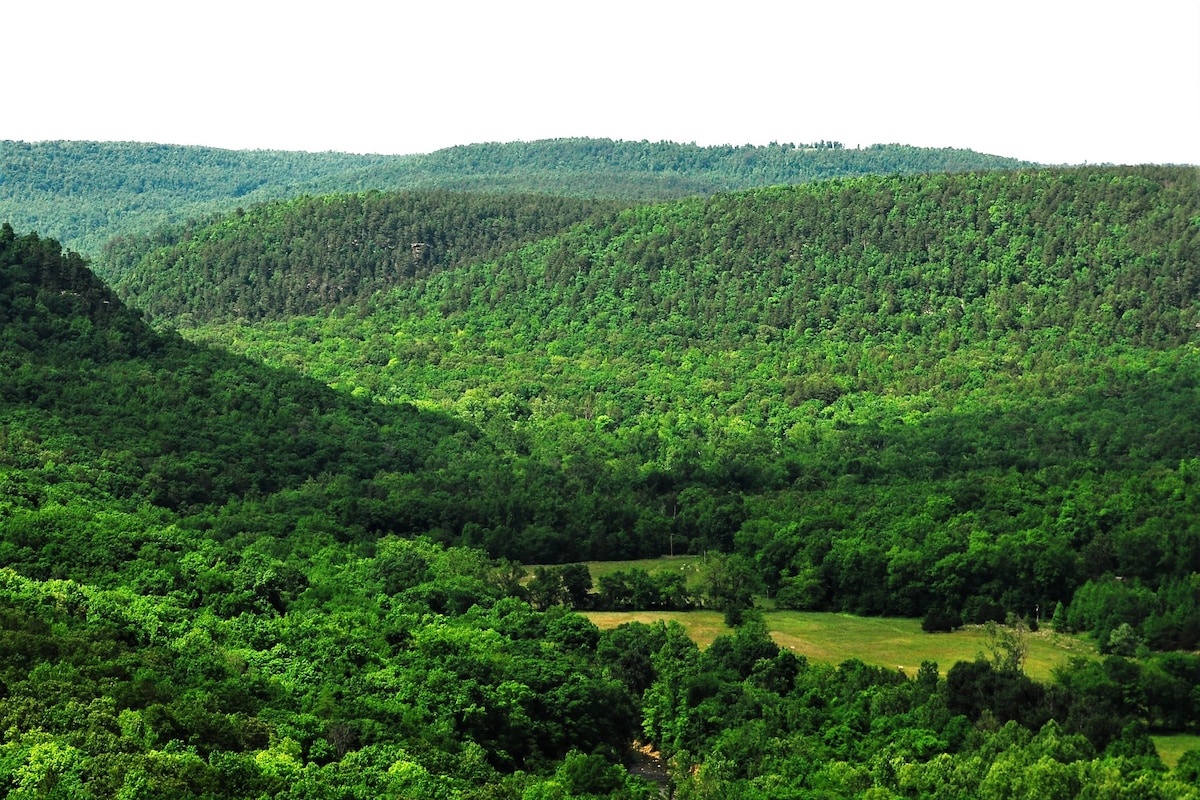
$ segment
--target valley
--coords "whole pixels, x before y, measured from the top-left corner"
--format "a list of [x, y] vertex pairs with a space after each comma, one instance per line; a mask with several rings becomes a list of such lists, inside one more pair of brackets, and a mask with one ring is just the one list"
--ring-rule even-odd
[[[456, 149], [420, 157], [375, 158], [4, 143], [4, 157], [37, 173], [105, 182], [72, 194], [52, 180], [2, 184], [0, 244], [0, 788], [12, 798], [654, 798], [660, 789], [625, 769], [631, 741], [661, 753], [676, 798], [700, 798], [1200, 797], [1200, 421], [1200, 187], [1193, 167], [1046, 167], [901, 146], [728, 148], [562, 140]], [[29, 228], [60, 225], [89, 257]], [[111, 228], [82, 220], [106, 202], [123, 221]], [[126, 185], [142, 185], [145, 215], [136, 214]]]

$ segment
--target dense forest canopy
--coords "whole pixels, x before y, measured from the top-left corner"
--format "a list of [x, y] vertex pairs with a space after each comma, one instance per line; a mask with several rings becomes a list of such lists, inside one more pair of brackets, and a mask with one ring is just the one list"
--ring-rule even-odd
[[[261, 205], [113, 245], [124, 263], [120, 297], [55, 240], [0, 227], [0, 787], [10, 797], [655, 798], [660, 788], [627, 770], [634, 742], [661, 758], [676, 798], [1200, 797], [1200, 754], [1189, 751], [1167, 770], [1147, 734], [1200, 732], [1200, 570], [1199, 196], [1195, 171], [1163, 168], [1078, 169], [850, 178], [638, 205], [429, 192], [342, 194]], [[989, 649], [973, 662], [907, 668], [809, 662], [770, 638], [759, 601], [772, 607], [923, 616], [929, 631], [987, 622]], [[717, 607], [735, 627], [702, 651], [677, 624], [628, 624], [602, 632], [577, 609]], [[1074, 660], [1043, 685], [1023, 673], [1024, 640], [1036, 629], [1086, 633], [1104, 655]], [[592, 581], [577, 560], [674, 553], [706, 553], [700, 584], [633, 569]], [[318, 246], [289, 246], [305, 235], [341, 239], [359, 229], [369, 244], [427, 234], [439, 247], [394, 281], [395, 253], [372, 245], [326, 261]], [[316, 275], [355, 286], [354, 294], [302, 296]], [[215, 276], [234, 290], [189, 302]], [[155, 329], [131, 306], [154, 305]]]
[[271, 151], [233, 151], [202, 147], [120, 142], [40, 142], [0, 141], [0, 219], [55, 239], [80, 252], [96, 255], [113, 235], [144, 234], [160, 225], [171, 225], [272, 199], [286, 199], [304, 194], [377, 190], [444, 189], [631, 199], [667, 199], [717, 191], [871, 173], [880, 174], [1018, 167], [1015, 160], [961, 150], [882, 145], [852, 150], [834, 146], [706, 147], [670, 143], [624, 142], [599, 139], [561, 139], [544, 141], [467, 145], [423, 155], [368, 155]]
[[137, 298], [138, 306], [153, 319], [164, 318], [177, 325], [213, 321], [280, 319], [368, 301], [373, 294], [430, 273], [483, 260], [562, 231], [589, 216], [612, 213], [627, 203], [533, 195], [480, 195], [430, 191], [308, 196], [250, 207], [212, 221], [148, 235], [119, 237], [107, 243], [97, 267], [123, 295]]
[[[546, 192], [561, 195], [660, 200], [767, 186], [873, 174], [903, 174], [1016, 168], [1033, 165], [1014, 159], [955, 148], [925, 148], [896, 144], [876, 144], [851, 150], [836, 142], [793, 144], [700, 146], [670, 142], [637, 142], [602, 139], [558, 139], [529, 142], [485, 143], [452, 147], [341, 177], [359, 181], [359, 188], [436, 188], [463, 191]], [[327, 191], [342, 187], [324, 184]]]
[[[11, 506], [37, 511], [44, 507], [43, 492], [101, 480], [104, 497], [183, 511], [294, 488], [315, 480], [373, 480], [381, 475], [433, 471], [442, 452], [456, 462], [471, 462], [473, 449], [487, 459], [490, 449], [468, 425], [435, 411], [419, 411], [410, 405], [387, 408], [334, 391], [291, 370], [269, 369], [221, 350], [194, 345], [171, 333], [157, 333], [95, 278], [77, 254], [62, 255], [57, 241], [17, 235], [5, 224], [1, 316], [4, 325], [3, 362], [5, 376], [0, 393], [5, 422], [3, 444], [12, 460], [41, 490]], [[21, 526], [10, 518], [3, 547], [11, 549], [20, 538], [11, 534]], [[73, 567], [82, 569], [89, 561], [79, 553]]]
[[[853, 179], [640, 206], [587, 222], [498, 258], [416, 277], [376, 295], [369, 307], [257, 325], [210, 325], [192, 333], [278, 364], [298, 366], [329, 384], [386, 402], [414, 402], [474, 423], [520, 467], [501, 520], [442, 516], [438, 527], [500, 555], [531, 561], [650, 556], [667, 551], [735, 550], [754, 563], [769, 592], [795, 607], [909, 615], [944, 611], [970, 619], [1051, 613], [1060, 602], [1075, 625], [1103, 637], [1126, 621], [1157, 647], [1194, 644], [1196, 591], [1184, 588], [1200, 563], [1192, 538], [1172, 534], [1196, 526], [1193, 481], [1200, 434], [1191, 412], [1198, 400], [1199, 234], [1195, 172], [1164, 168], [1067, 170]], [[1118, 575], [1120, 591], [1142, 597], [1134, 611], [1086, 610], [1071, 600]], [[187, 264], [205, 270], [203, 247], [196, 241]]]
[[398, 157], [274, 151], [236, 151], [202, 147], [120, 142], [57, 141], [41, 142], [0, 141], [0, 218], [20, 229], [35, 231], [85, 253], [98, 253], [109, 238], [120, 233], [143, 232], [161, 224], [181, 223], [198, 216], [272, 198], [295, 196], [302, 190], [295, 187], [322, 176], [384, 163]]

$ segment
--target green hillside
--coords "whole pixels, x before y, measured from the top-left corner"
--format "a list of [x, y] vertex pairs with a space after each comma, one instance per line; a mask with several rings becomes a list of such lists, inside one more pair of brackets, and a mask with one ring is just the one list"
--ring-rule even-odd
[[1014, 159], [951, 148], [923, 148], [897, 144], [877, 144], [864, 148], [847, 149], [840, 143], [702, 146], [669, 142], [637, 142], [602, 139], [559, 139], [528, 142], [486, 143], [458, 146], [338, 176], [337, 182], [316, 183], [328, 191], [342, 190], [346, 181], [357, 181], [357, 188], [434, 188], [458, 191], [542, 192], [560, 195], [659, 200], [711, 194], [715, 192], [874, 174], [902, 174], [1019, 168], [1033, 165]]
[[[364, 539], [373, 528], [368, 503], [346, 505], [351, 488], [370, 496], [369, 486], [425, 476], [437, 486], [444, 461], [502, 472], [503, 464], [468, 424], [409, 406], [387, 408], [338, 393], [293, 371], [275, 369], [154, 331], [94, 277], [76, 254], [62, 255], [57, 242], [32, 235], [17, 236], [7, 224], [0, 229], [0, 315], [4, 336], [0, 346], [0, 409], [4, 421], [0, 446], [5, 472], [3, 563], [42, 577], [83, 577], [101, 559], [87, 555], [90, 541], [73, 537], [96, 526], [89, 520], [96, 508], [112, 506], [134, 515], [150, 507], [194, 517], [196, 525], [212, 528], [211, 511], [251, 517], [290, 492], [293, 511], [309, 502], [309, 514], [336, 516], [342, 539]], [[46, 524], [46, 510], [56, 505], [56, 523]], [[447, 486], [459, 485], [455, 475], [447, 475]], [[285, 516], [283, 533], [297, 520]]]
[[[575, 654], [565, 627], [561, 652], [527, 641], [546, 632], [548, 621], [518, 600], [492, 608], [519, 587], [517, 570], [476, 553], [396, 538], [422, 513], [416, 498], [467, 513], [482, 485], [503, 479], [507, 466], [472, 427], [434, 411], [382, 406], [337, 393], [307, 378], [155, 332], [55, 241], [17, 233], [0, 225], [0, 723], [0, 792], [9, 797], [181, 797], [324, 796], [336, 786], [365, 798], [389, 792], [420, 794], [533, 784], [548, 779], [571, 753], [592, 754], [606, 784], [624, 784], [621, 755], [634, 734], [636, 708], [622, 684], [604, 677], [595, 655]], [[479, 716], [465, 709], [508, 703], [512, 714]], [[408, 692], [403, 715], [396, 708], [398, 686]], [[407, 765], [401, 776], [386, 773], [393, 764]]]
[[395, 156], [369, 156], [335, 153], [305, 153], [274, 151], [234, 151], [213, 148], [121, 142], [63, 141], [41, 142], [0, 141], [0, 221], [7, 221], [18, 230], [32, 230], [83, 253], [97, 254], [108, 239], [119, 234], [149, 231], [161, 225], [180, 223], [218, 211], [300, 193], [295, 187], [317, 178], [396, 160]]
[[556, 197], [549, 195], [477, 195], [430, 191], [311, 196], [259, 205], [204, 224], [178, 229], [174, 244], [164, 245], [156, 235], [121, 237], [108, 243], [96, 268], [153, 319], [168, 321], [176, 325], [235, 320], [281, 319], [365, 302], [375, 293], [432, 273], [495, 257], [507, 250], [560, 232], [582, 219], [623, 208], [627, 203]]
[[0, 141], [0, 220], [60, 241], [73, 249], [96, 256], [113, 236], [141, 233], [272, 199], [286, 199], [304, 194], [377, 190], [437, 189], [527, 193], [633, 199], [665, 199], [715, 191], [877, 172], [881, 174], [1014, 167], [1018, 161], [961, 150], [919, 148], [897, 145], [878, 145], [862, 150], [773, 146], [700, 148], [692, 145], [583, 139], [460, 146], [417, 157], [269, 151], [234, 151], [200, 147], [133, 143]]
[[[1148, 734], [1197, 733], [1200, 657], [1151, 649], [1194, 646], [1197, 633], [1197, 380], [1195, 264], [1199, 217], [1194, 172], [1142, 169], [859, 179], [618, 210], [481, 261], [453, 257], [354, 304], [305, 317], [209, 325], [188, 335], [227, 342], [253, 359], [153, 329], [57, 242], [0, 225], [0, 794], [15, 798], [436, 798], [679, 798], [1200, 797], [1200, 753], [1174, 753], [1168, 772]], [[905, 667], [812, 663], [776, 643], [748, 600], [765, 590], [779, 607], [989, 619], [976, 660]], [[736, 628], [700, 649], [679, 625], [627, 624], [602, 632], [575, 609], [662, 607], [664, 599], [719, 609]], [[495, 555], [548, 563], [593, 555], [656, 555], [672, 550], [702, 553], [699, 576], [617, 570], [590, 593], [586, 566], [526, 570]], [[1024, 673], [1030, 626], [1092, 631], [1107, 657], [1069, 661], [1040, 684]], [[655, 784], [626, 768], [660, 755]], [[203, 259], [210, 238], [184, 242], [194, 265]], [[511, 240], [481, 236], [481, 253]], [[448, 225], [465, 252], [477, 245]]]
[[[508, 591], [520, 574], [477, 553], [401, 539], [375, 525], [371, 508], [391, 488], [416, 482], [442, 505], [468, 504], [477, 486], [459, 470], [497, 478], [506, 469], [472, 428], [435, 412], [383, 407], [335, 392], [309, 379], [154, 332], [55, 241], [16, 232], [0, 225], [0, 680], [0, 795], [16, 798], [178, 798], [460, 796], [465, 792], [517, 792], [579, 770], [578, 785], [618, 788], [627, 783], [620, 759], [636, 729], [636, 705], [622, 683], [605, 676], [593, 649], [599, 632], [537, 614]], [[649, 796], [633, 781], [627, 798]]]
[[[505, 494], [529, 498], [520, 509], [462, 530], [464, 540], [532, 563], [722, 549], [749, 559], [768, 591], [793, 607], [915, 616], [942, 609], [971, 621], [1016, 614], [1049, 617], [1061, 603], [1064, 624], [1105, 636], [1126, 621], [1156, 647], [1196, 644], [1198, 547], [1180, 532], [1199, 525], [1194, 487], [1200, 431], [1197, 424], [1200, 218], [1194, 172], [1180, 169], [1092, 169], [855, 179], [635, 207], [489, 261], [439, 272], [376, 296], [370, 308], [254, 326], [210, 326], [190, 334], [275, 363], [294, 365], [344, 391], [443, 410], [478, 426], [514, 460], [525, 479]], [[565, 486], [562, 504], [545, 503]]]

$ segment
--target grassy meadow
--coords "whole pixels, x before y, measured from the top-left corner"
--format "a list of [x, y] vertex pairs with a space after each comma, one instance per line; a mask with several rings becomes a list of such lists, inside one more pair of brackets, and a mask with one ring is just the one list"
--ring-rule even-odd
[[[949, 634], [928, 634], [922, 631], [919, 619], [869, 618], [830, 613], [783, 611], [765, 611], [764, 619], [776, 643], [812, 660], [835, 664], [854, 657], [873, 665], [897, 667], [912, 677], [923, 660], [936, 661], [943, 676], [956, 661], [971, 660], [986, 652], [988, 640], [984, 626], [971, 626]], [[586, 616], [604, 630], [629, 622], [676, 621], [685, 627], [693, 640], [703, 648], [711, 644], [715, 638], [733, 631], [724, 625], [722, 612], [701, 610], [688, 612], [584, 612]], [[1027, 635], [1028, 649], [1025, 672], [1035, 680], [1048, 681], [1054, 668], [1065, 663], [1073, 656], [1096, 656], [1095, 645], [1081, 637], [1063, 635], [1043, 630]], [[1174, 768], [1185, 751], [1200, 749], [1200, 735], [1172, 734], [1151, 737], [1160, 756], [1168, 768]]]
[[[936, 662], [943, 674], [957, 661], [971, 661], [987, 652], [988, 636], [983, 626], [969, 626], [949, 634], [928, 634], [922, 631], [919, 619], [857, 617], [845, 614], [770, 610], [770, 601], [763, 601], [765, 619], [777, 644], [811, 660], [837, 664], [854, 657], [871, 664], [900, 668], [912, 676], [924, 659]], [[649, 623], [659, 619], [678, 621], [701, 647], [706, 647], [718, 636], [733, 632], [723, 622], [723, 614], [717, 611], [647, 612], [586, 612], [586, 616], [603, 629], [614, 628], [623, 623], [635, 621]], [[1027, 635], [1028, 649], [1025, 671], [1036, 680], [1049, 680], [1053, 669], [1077, 655], [1096, 655], [1095, 645], [1081, 637], [1061, 635], [1045, 629]], [[604, 575], [637, 568], [650, 572], [681, 570], [687, 574], [689, 587], [699, 585], [703, 569], [703, 556], [689, 555], [632, 561], [595, 561], [587, 563], [594, 584]]]
[[1200, 735], [1182, 734], [1174, 734], [1170, 735], [1157, 735], [1151, 736], [1160, 757], [1167, 766], [1173, 769], [1178, 763], [1182, 755], [1189, 750], [1200, 750]]
[[[987, 651], [988, 636], [983, 626], [971, 626], [949, 634], [927, 634], [922, 631], [918, 619], [858, 617], [844, 614], [788, 611], [765, 611], [764, 618], [777, 644], [811, 660], [836, 664], [854, 657], [871, 664], [900, 668], [908, 675], [914, 675], [923, 660], [936, 661], [943, 674], [957, 661], [970, 661]], [[658, 619], [678, 621], [701, 647], [706, 647], [718, 636], [732, 632], [724, 625], [722, 613], [717, 611], [692, 611], [688, 612], [587, 612], [586, 616], [604, 630], [631, 621], [650, 623]], [[1074, 655], [1095, 655], [1095, 647], [1080, 637], [1061, 635], [1044, 630], [1027, 635], [1028, 651], [1025, 670], [1034, 679], [1047, 680], [1056, 666], [1064, 664]]]

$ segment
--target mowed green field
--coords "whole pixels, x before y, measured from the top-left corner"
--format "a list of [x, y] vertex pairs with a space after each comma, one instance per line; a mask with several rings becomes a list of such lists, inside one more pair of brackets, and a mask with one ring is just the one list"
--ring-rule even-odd
[[[776, 643], [812, 660], [836, 664], [854, 657], [874, 665], [896, 667], [913, 676], [923, 660], [935, 661], [943, 674], [957, 661], [971, 661], [987, 652], [988, 637], [983, 626], [970, 626], [950, 634], [927, 634], [921, 630], [919, 619], [871, 618], [829, 613], [765, 610], [764, 617]], [[587, 616], [604, 630], [632, 621], [649, 623], [659, 619], [678, 621], [701, 647], [707, 647], [717, 636], [732, 633], [717, 610], [682, 612], [586, 612]], [[1048, 681], [1054, 668], [1065, 663], [1073, 656], [1096, 656], [1096, 647], [1084, 638], [1056, 634], [1046, 629], [1027, 635], [1028, 649], [1025, 671], [1036, 680]], [[586, 562], [594, 583], [603, 575], [636, 568], [652, 572], [667, 570], [685, 572], [690, 587], [699, 584], [705, 562], [702, 556], [679, 556], [635, 561]]]
[[1178, 763], [1181, 756], [1189, 750], [1200, 750], [1200, 736], [1187, 734], [1174, 734], [1170, 735], [1155, 735], [1151, 736], [1160, 757], [1169, 768], [1174, 768]]
[[[835, 664], [853, 658], [875, 665], [897, 668], [912, 676], [924, 660], [935, 661], [943, 674], [957, 661], [971, 661], [987, 652], [988, 638], [983, 626], [973, 626], [948, 634], [928, 634], [922, 631], [919, 620], [911, 619], [858, 617], [844, 614], [790, 611], [765, 611], [764, 620], [779, 645], [811, 660]], [[723, 622], [723, 615], [717, 611], [692, 611], [688, 612], [585, 612], [586, 616], [603, 629], [614, 628], [623, 623], [636, 621], [648, 624], [660, 619], [677, 621], [687, 629], [691, 638], [705, 648], [718, 636], [733, 632]], [[1026, 635], [1028, 650], [1025, 670], [1034, 680], [1048, 680], [1054, 667], [1066, 663], [1073, 656], [1094, 656], [1095, 647], [1080, 637], [1060, 635], [1045, 630]]]
[[[921, 630], [919, 619], [866, 618], [834, 613], [766, 611], [763, 618], [778, 644], [812, 660], [835, 664], [854, 658], [876, 665], [901, 669], [911, 678], [924, 660], [936, 661], [943, 676], [956, 661], [969, 661], [986, 652], [987, 636], [983, 626], [974, 626], [948, 634], [927, 634]], [[714, 611], [685, 612], [582, 612], [602, 629], [610, 629], [627, 622], [653, 623], [658, 620], [679, 622], [703, 649], [718, 636], [732, 633], [732, 629], [724, 625], [722, 612]], [[1027, 635], [1028, 653], [1025, 670], [1034, 680], [1049, 681], [1053, 669], [1075, 656], [1098, 657], [1095, 646], [1084, 638], [1041, 631]], [[1184, 752], [1200, 748], [1200, 736], [1183, 734], [1151, 736], [1161, 759], [1170, 769], [1176, 765]]]

